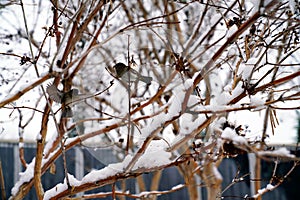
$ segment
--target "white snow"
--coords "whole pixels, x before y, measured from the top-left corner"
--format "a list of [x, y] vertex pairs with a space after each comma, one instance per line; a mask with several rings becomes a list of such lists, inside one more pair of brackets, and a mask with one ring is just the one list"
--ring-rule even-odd
[[[132, 169], [133, 171], [145, 168], [148, 169], [166, 165], [171, 162], [170, 158], [172, 153], [164, 151], [168, 145], [165, 141], [161, 140], [155, 140], [150, 143], [148, 148], [138, 160]], [[123, 172], [134, 156], [128, 154], [123, 161], [119, 163], [110, 164], [106, 167], [102, 169], [98, 170], [94, 170], [89, 173], [83, 177], [82, 181], [77, 180], [73, 175], [69, 175], [70, 186], [78, 186], [86, 183], [90, 183], [99, 181], [118, 174]], [[57, 185], [53, 188], [49, 190], [45, 193], [44, 199], [47, 200], [59, 193], [67, 189], [68, 188], [67, 183], [65, 178], [64, 182]]]
[[281, 147], [273, 151], [262, 151], [258, 152], [258, 155], [263, 156], [272, 156], [276, 157], [277, 156], [290, 158], [294, 158], [296, 156], [292, 154], [291, 154], [289, 150], [285, 147]]
[[230, 38], [238, 29], [238, 27], [234, 25], [233, 27], [232, 25], [228, 31], [226, 36], [228, 37], [226, 38]]
[[271, 190], [275, 188], [274, 187], [272, 184], [268, 184], [266, 188], [267, 190]]
[[238, 96], [242, 93], [244, 92], [244, 88], [243, 87], [242, 82], [239, 82], [235, 88], [232, 92], [231, 100], [232, 99], [233, 99]]
[[183, 184], [179, 184], [177, 185], [172, 187], [172, 190], [177, 190], [182, 188], [186, 186]]
[[[34, 175], [35, 159], [34, 157], [31, 162], [26, 166], [26, 170], [23, 172], [22, 172], [19, 174], [20, 176], [19, 180], [17, 181], [11, 191], [11, 194], [15, 196], [18, 191], [20, 186], [27, 182], [28, 182], [33, 179]], [[58, 150], [52, 152], [47, 159], [43, 159], [42, 162], [42, 166], [48, 161], [51, 156], [55, 154], [59, 149], [56, 149]]]
[[223, 88], [224, 92], [228, 92], [228, 93], [232, 91], [232, 85], [230, 84], [226, 84], [228, 85], [224, 86], [224, 90]]
[[199, 97], [195, 95], [191, 95], [189, 98], [187, 106], [190, 107], [194, 106], [199, 104], [200, 100], [200, 98]]
[[[65, 178], [63, 183], [61, 183], [57, 184], [54, 188], [51, 189], [46, 191], [44, 195], [44, 200], [47, 200], [59, 193], [63, 191], [68, 189], [67, 181], [66, 178]], [[81, 182], [76, 179], [73, 175], [69, 174], [68, 173], [68, 177], [70, 186], [77, 186], [81, 184]]]
[[257, 106], [259, 107], [260, 106], [264, 105], [265, 102], [263, 98], [256, 96], [250, 96], [250, 105]]
[[159, 166], [163, 166], [168, 164], [171, 162], [170, 157], [171, 157], [171, 153], [166, 151], [165, 149], [168, 147], [169, 147], [165, 140], [153, 140], [148, 147], [141, 157], [139, 159], [133, 168], [133, 170], [136, 170], [140, 168], [151, 168]]
[[260, 189], [258, 189], [257, 194], [253, 195], [253, 198], [256, 198], [264, 194], [265, 193], [270, 191], [274, 189], [276, 187], [271, 184], [266, 184], [268, 185], [264, 188]]
[[268, 5], [268, 4], [272, 2], [277, 2], [278, 4], [278, 1], [274, 0], [264, 0], [263, 3], [263, 7], [259, 9], [260, 3], [262, 1], [258, 0], [251, 0], [252, 4], [254, 8], [252, 12], [252, 14], [255, 12], [260, 11], [261, 15], [262, 14], [265, 12], [265, 8], [264, 7]]
[[37, 141], [42, 139], [41, 134], [39, 133], [37, 133], [36, 138]]
[[170, 118], [167, 117], [171, 115], [169, 115], [164, 113], [160, 113], [160, 114], [154, 117], [152, 121], [148, 125], [141, 129], [141, 133], [142, 133], [139, 138], [138, 146], [142, 145], [142, 144], [147, 137], [154, 131], [160, 127], [162, 126], [163, 122]]
[[[241, 63], [238, 70], [237, 74], [242, 77], [243, 80], [247, 80], [251, 74], [253, 70], [254, 66], [254, 64], [250, 64], [246, 63], [248, 64]], [[248, 61], [250, 62], [254, 61], [252, 60]]]
[[34, 157], [30, 164], [28, 164], [26, 169], [25, 171], [20, 173], [20, 177], [17, 183], [16, 182], [13, 188], [12, 187], [11, 194], [13, 195], [17, 195], [15, 194], [19, 191], [19, 187], [24, 183], [28, 182], [33, 178], [34, 172], [35, 159]]
[[258, 60], [259, 62], [259, 57], [252, 57], [248, 59], [245, 65], [247, 65], [249, 67], [253, 69], [255, 66], [253, 65], [257, 64]]
[[225, 105], [232, 99], [232, 95], [230, 95], [230, 93], [225, 91], [223, 92], [219, 95], [216, 97], [216, 105], [214, 106], [219, 105]]
[[247, 144], [247, 141], [245, 137], [241, 136], [240, 136], [232, 129], [228, 127], [222, 132], [221, 138], [224, 139], [228, 140], [233, 142], [234, 144], [239, 145]]
[[19, 148], [24, 148], [24, 142], [19, 142], [19, 146], [18, 144]]
[[217, 167], [214, 165], [213, 166], [213, 172], [215, 177], [219, 180], [223, 180], [223, 178]]
[[131, 155], [127, 155], [122, 162], [118, 163], [109, 164], [108, 166], [102, 169], [98, 170], [94, 170], [89, 173], [83, 177], [82, 182], [82, 183], [95, 182], [99, 180], [104, 179], [122, 172], [124, 172], [125, 167], [128, 165], [132, 158], [132, 156]]

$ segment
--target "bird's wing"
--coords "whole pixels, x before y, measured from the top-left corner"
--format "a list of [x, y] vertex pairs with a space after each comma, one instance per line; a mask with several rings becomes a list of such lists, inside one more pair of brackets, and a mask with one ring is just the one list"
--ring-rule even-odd
[[[131, 68], [129, 71], [130, 73], [130, 78], [131, 78], [134, 80], [132, 81], [139, 80], [147, 84], [150, 84], [152, 80], [152, 77], [144, 76], [140, 74], [140, 73], [135, 70]], [[127, 73], [125, 75], [129, 76], [127, 74]]]
[[47, 92], [50, 98], [54, 101], [58, 103], [61, 103], [62, 98], [63, 94], [60, 90], [58, 90], [56, 86], [52, 84], [50, 85], [48, 85], [46, 89]]

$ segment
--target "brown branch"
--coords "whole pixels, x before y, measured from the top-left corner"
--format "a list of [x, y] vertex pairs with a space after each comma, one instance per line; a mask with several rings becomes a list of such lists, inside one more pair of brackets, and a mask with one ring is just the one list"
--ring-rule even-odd
[[[278, 79], [270, 82], [259, 87], [251, 89], [251, 95], [253, 95], [257, 93], [258, 92], [263, 91], [268, 88], [278, 86], [287, 82], [294, 78], [300, 76], [300, 71], [294, 73], [284, 77]], [[248, 92], [245, 89], [245, 91], [233, 99], [227, 105], [234, 104], [246, 96]]]
[[6, 199], [5, 184], [3, 172], [2, 167], [2, 163], [0, 159], [0, 179], [1, 193], [2, 200], [6, 200]]
[[18, 100], [18, 99], [29, 91], [37, 86], [38, 86], [47, 80], [51, 78], [52, 78], [52, 74], [49, 73], [44, 76], [40, 78], [36, 81], [15, 94], [10, 97], [7, 98], [1, 102], [0, 103], [0, 108], [3, 107], [8, 104], [13, 102], [14, 101]]
[[134, 178], [143, 174], [164, 169], [167, 168], [178, 165], [183, 162], [185, 162], [185, 160], [180, 160], [182, 161], [174, 161], [169, 164], [155, 167], [141, 170], [136, 172], [132, 172], [128, 173], [124, 172], [117, 173], [113, 175], [107, 177], [94, 182], [90, 182], [84, 183], [80, 185], [74, 186], [72, 186], [72, 190], [64, 190], [60, 192], [54, 196], [49, 199], [51, 200], [58, 199], [82, 192], [86, 191], [105, 186], [106, 185], [112, 184], [118, 181], [130, 178]]
[[67, 58], [71, 51], [71, 49], [75, 43], [74, 42], [74, 38], [75, 34], [78, 30], [78, 28], [77, 26], [80, 20], [81, 15], [84, 10], [82, 5], [81, 7], [80, 5], [80, 7], [77, 13], [76, 19], [74, 20], [72, 29], [68, 38], [67, 45], [66, 45], [64, 53], [61, 59], [61, 66], [57, 66], [59, 67], [63, 67], [66, 62]]
[[[97, 40], [96, 39], [100, 34], [103, 28], [106, 23], [111, 11], [111, 6], [109, 6], [109, 8], [105, 17], [103, 21], [102, 22], [101, 26], [99, 28], [96, 32], [96, 33], [93, 37], [92, 41], [88, 49], [90, 49], [95, 45], [97, 44]], [[72, 80], [79, 70], [82, 68], [85, 61], [88, 55], [89, 54], [84, 54], [84, 55], [80, 60], [78, 64], [74, 70], [69, 76], [68, 79]], [[98, 9], [99, 9], [103, 6], [101, 4], [98, 5], [101, 5]], [[91, 14], [93, 14], [95, 15], [97, 13], [95, 12]], [[89, 50], [86, 51], [89, 52]]]
[[32, 110], [36, 112], [44, 114], [43, 113], [43, 111], [39, 110], [39, 109], [26, 106], [15, 106], [11, 107], [5, 106], [2, 108], [11, 109], [27, 109]]
[[[228, 38], [226, 42], [222, 45], [212, 57], [205, 65], [195, 78], [193, 84], [193, 86], [189, 88], [185, 95], [185, 99], [183, 103], [182, 104], [182, 111], [185, 112], [188, 100], [193, 91], [204, 77], [205, 74], [209, 71], [216, 67], [214, 63], [222, 54], [225, 49], [233, 42], [257, 20], [261, 15], [262, 14], [258, 11], [239, 27], [237, 31]], [[266, 6], [266, 10], [269, 10], [278, 1], [276, 0], [275, 0], [271, 2]]]
[[184, 137], [178, 141], [176, 143], [172, 144], [170, 148], [168, 148], [168, 152], [169, 151], [171, 152], [176, 150], [178, 149], [183, 145], [189, 140], [193, 138], [198, 134], [205, 128], [215, 119], [216, 119], [217, 116], [215, 115], [213, 115], [209, 117], [201, 124], [189, 134], [188, 134]]
[[272, 186], [271, 187], [267, 187], [263, 189], [257, 188], [256, 192], [258, 192], [252, 197], [255, 199], [261, 199], [261, 196], [267, 193], [268, 192], [275, 190], [275, 189], [281, 185], [284, 181], [284, 179], [285, 179], [289, 176], [299, 163], [299, 161], [295, 161], [294, 164], [288, 172], [284, 175], [283, 180], [276, 181], [278, 182], [274, 184], [273, 184], [271, 180], [270, 181], [268, 185], [268, 186]]
[[[115, 195], [119, 197], [121, 196], [125, 196], [127, 197], [139, 199], [143, 198], [147, 198], [147, 197], [155, 195], [155, 196], [172, 193], [176, 191], [180, 190], [186, 187], [186, 185], [181, 185], [177, 186], [172, 188], [173, 189], [161, 191], [153, 190], [150, 191], [142, 190], [142, 194], [132, 194], [125, 192], [123, 192], [115, 191]], [[104, 198], [110, 196], [112, 196], [112, 192], [103, 192], [105, 193], [95, 194], [86, 194], [81, 197], [84, 198], [89, 199], [100, 198]], [[138, 176], [136, 177], [137, 179], [142, 176]]]
[[[182, 7], [170, 13], [156, 17], [150, 18], [151, 19], [146, 19], [141, 21], [130, 24], [119, 30], [121, 31], [118, 32], [123, 32], [128, 29], [132, 27], [136, 27], [136, 25], [140, 26], [140, 24], [147, 25], [149, 25], [149, 22], [157, 19], [163, 19], [167, 17], [168, 16], [170, 16], [178, 12], [186, 7], [187, 7], [188, 4], [187, 4]], [[162, 22], [158, 22], [158, 24], [160, 23], [164, 23]], [[175, 23], [177, 23], [176, 21]]]

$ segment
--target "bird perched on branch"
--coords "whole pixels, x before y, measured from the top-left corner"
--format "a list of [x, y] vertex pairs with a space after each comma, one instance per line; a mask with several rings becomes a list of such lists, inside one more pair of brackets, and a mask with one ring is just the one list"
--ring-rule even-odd
[[61, 104], [62, 112], [62, 117], [64, 118], [68, 118], [73, 116], [73, 114], [71, 108], [71, 104], [78, 100], [79, 100], [80, 96], [79, 95], [79, 90], [77, 89], [72, 89], [66, 92], [64, 92], [58, 89], [55, 85], [51, 84], [47, 86], [46, 90], [50, 98], [54, 101]]
[[138, 72], [129, 66], [127, 66], [123, 63], [120, 62], [115, 65], [114, 64], [114, 68], [116, 72], [117, 77], [122, 79], [124, 81], [128, 82], [141, 81], [149, 85], [150, 83], [151, 85], [152, 77], [144, 76], [142, 75]]

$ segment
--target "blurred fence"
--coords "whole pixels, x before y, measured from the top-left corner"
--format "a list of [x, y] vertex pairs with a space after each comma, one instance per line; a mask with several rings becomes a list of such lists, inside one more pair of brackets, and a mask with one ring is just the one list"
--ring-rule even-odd
[[[5, 186], [5, 193], [8, 198], [11, 194], [11, 189], [19, 178], [19, 173], [23, 171], [19, 158], [19, 147], [18, 143], [8, 142], [0, 142], [0, 160], [2, 164]], [[90, 154], [86, 148], [78, 146], [66, 152], [68, 173], [73, 175], [80, 180], [86, 174], [93, 169], [100, 169], [106, 166]], [[252, 156], [245, 155], [234, 158], [224, 159], [219, 168], [220, 172], [223, 177], [223, 189], [227, 187], [236, 175], [238, 170], [240, 171], [239, 177], [250, 172], [253, 167]], [[299, 187], [300, 183], [300, 170], [298, 166], [295, 171], [285, 181], [279, 188], [263, 196], [263, 200], [272, 200], [276, 199], [287, 200], [297, 199], [300, 195]], [[222, 195], [226, 199], [243, 199], [247, 193], [249, 195], [253, 194], [253, 183], [249, 180], [251, 176], [247, 176], [243, 182], [237, 183], [227, 189]], [[176, 168], [174, 167], [163, 170], [159, 190], [168, 190], [179, 184], [184, 184], [184, 180]], [[60, 157], [55, 164], [56, 169], [54, 174], [47, 171], [42, 178], [44, 189], [47, 190], [53, 187], [57, 184], [63, 182], [64, 176], [63, 161]], [[189, 199], [187, 188], [168, 194], [159, 196], [157, 199], [162, 200], [176, 200]], [[266, 186], [272, 175], [274, 164], [272, 163], [262, 162], [262, 179], [261, 181], [262, 187]], [[35, 144], [26, 143], [24, 147], [26, 163], [30, 162], [35, 155]], [[126, 182], [126, 189], [132, 193], [138, 193], [136, 183], [134, 179], [128, 179]], [[283, 175], [294, 163], [281, 163], [276, 172], [278, 176]], [[150, 189], [152, 174], [143, 174], [147, 189]], [[111, 185], [106, 186], [86, 193], [111, 191]], [[103, 149], [100, 156], [107, 157], [113, 157], [112, 151], [108, 149]], [[33, 187], [25, 199], [32, 200], [36, 199], [35, 191]], [[199, 187], [199, 191], [202, 195], [200, 199], [207, 199], [205, 188]], [[111, 197], [103, 198], [104, 199], [111, 199]], [[2, 191], [0, 191], [0, 198], [2, 195]], [[117, 183], [119, 188], [121, 183]], [[199, 183], [202, 181], [199, 178]]]

